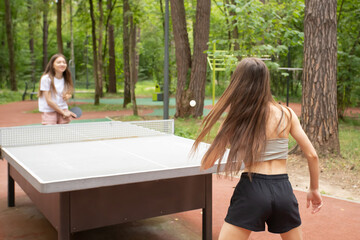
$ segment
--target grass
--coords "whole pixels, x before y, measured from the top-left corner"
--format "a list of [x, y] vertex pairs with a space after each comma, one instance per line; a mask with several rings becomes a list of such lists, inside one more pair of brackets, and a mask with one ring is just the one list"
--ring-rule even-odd
[[0, 104], [4, 104], [14, 102], [23, 100], [22, 99], [23, 90], [22, 92], [21, 90], [15, 91], [11, 91], [6, 89], [4, 90], [0, 90]]
[[[175, 135], [180, 136], [185, 138], [194, 139], [196, 138], [199, 132], [200, 126], [201, 128], [202, 119], [190, 118], [178, 118], [174, 119], [175, 123], [174, 122], [175, 128]], [[121, 121], [136, 121], [147, 120], [162, 119], [162, 117], [148, 116], [119, 116], [111, 118], [114, 120]], [[220, 125], [220, 120], [214, 127], [208, 138], [203, 141], [207, 142], [211, 142], [213, 140]]]
[[[115, 111], [124, 110], [122, 107], [122, 105], [116, 104], [102, 104], [100, 103], [99, 105], [89, 104], [80, 104], [76, 106], [78, 106], [84, 111], [100, 111], [98, 112], [105, 111]], [[130, 106], [127, 106], [127, 109], [131, 109]]]
[[[146, 80], [148, 81], [141, 81], [136, 84], [135, 93], [136, 97], [151, 97], [152, 95], [155, 91], [155, 85], [154, 81], [150, 80]], [[78, 88], [77, 87], [75, 96], [79, 99], [93, 99], [95, 93], [94, 89]], [[104, 93], [104, 98], [122, 98], [124, 95], [123, 91], [122, 86], [117, 86], [117, 93]]]
[[[199, 132], [200, 126], [201, 128], [201, 121], [203, 120], [192, 118], [177, 118], [179, 119], [175, 119], [175, 135], [191, 139], [195, 139], [197, 136]], [[208, 141], [208, 142], [212, 140], [215, 137], [213, 135]]]
[[[24, 90], [23, 88], [19, 88], [18, 91], [11, 91], [7, 89], [0, 89], [0, 104], [4, 104], [19, 101], [21, 101]], [[151, 80], [145, 81], [139, 81], [136, 86], [135, 93], [137, 97], [151, 97], [155, 90], [155, 82]], [[76, 88], [75, 98], [80, 99], [94, 99], [94, 95], [95, 93], [94, 89]], [[104, 93], [104, 98], [122, 98], [124, 96], [122, 86], [118, 86], [118, 92], [114, 94], [112, 93]], [[29, 95], [26, 95], [26, 100], [29, 100]]]
[[[78, 105], [70, 105], [69, 108], [70, 108], [73, 106], [79, 106], [82, 110], [83, 111], [90, 112], [95, 111], [99, 112], [106, 111], [115, 111], [124, 110], [122, 107], [122, 105], [114, 104], [101, 104], [97, 105], [91, 104], [82, 104]], [[28, 112], [31, 113], [37, 113], [39, 112], [38, 109], [34, 109], [34, 110]], [[125, 109], [131, 109], [129, 106]]]
[[350, 122], [340, 122], [339, 132], [340, 150], [342, 158], [337, 161], [336, 160], [336, 164], [343, 169], [355, 170], [360, 171], [360, 120], [353, 120]]

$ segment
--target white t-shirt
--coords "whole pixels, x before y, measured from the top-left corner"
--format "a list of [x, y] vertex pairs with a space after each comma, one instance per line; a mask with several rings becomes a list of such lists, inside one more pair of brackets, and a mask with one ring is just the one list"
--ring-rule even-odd
[[[67, 105], [66, 101], [64, 101], [62, 96], [65, 84], [64, 78], [59, 79], [55, 77], [54, 78], [54, 85], [57, 93], [56, 94], [52, 93], [51, 96], [53, 101], [58, 105], [60, 109], [68, 109], [68, 105]], [[54, 112], [55, 110], [53, 109], [48, 105], [46, 100], [44, 94], [39, 98], [38, 103], [40, 112]], [[47, 73], [46, 75], [42, 76], [41, 81], [40, 87], [40, 91], [50, 91], [51, 81], [51, 80]]]

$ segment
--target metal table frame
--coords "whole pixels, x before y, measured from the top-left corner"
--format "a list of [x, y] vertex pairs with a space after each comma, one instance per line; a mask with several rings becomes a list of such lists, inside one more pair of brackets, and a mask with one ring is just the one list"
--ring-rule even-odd
[[8, 206], [11, 207], [15, 206], [15, 180], [24, 191], [57, 231], [59, 240], [68, 240], [72, 239], [74, 233], [91, 229], [159, 216], [197, 209], [203, 209], [202, 230], [203, 233], [202, 240], [212, 240], [212, 173], [198, 175], [126, 184], [65, 192], [47, 193], [41, 193], [37, 190], [12, 166], [8, 162]]

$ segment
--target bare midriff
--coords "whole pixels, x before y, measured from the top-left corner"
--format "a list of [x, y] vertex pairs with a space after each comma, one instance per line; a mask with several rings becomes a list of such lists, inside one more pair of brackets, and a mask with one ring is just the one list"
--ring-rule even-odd
[[[253, 165], [251, 172], [256, 173], [269, 175], [280, 174], [285, 174], [287, 173], [286, 166], [286, 159], [274, 159], [276, 160], [271, 160], [263, 162], [258, 162]], [[244, 172], [249, 172], [249, 168], [247, 167], [245, 167]]]

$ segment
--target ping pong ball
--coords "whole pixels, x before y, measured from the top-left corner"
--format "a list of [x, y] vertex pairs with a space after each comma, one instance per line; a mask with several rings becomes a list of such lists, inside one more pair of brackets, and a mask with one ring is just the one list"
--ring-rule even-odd
[[196, 101], [195, 100], [191, 100], [190, 102], [190, 106], [193, 107], [196, 105]]

